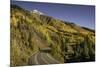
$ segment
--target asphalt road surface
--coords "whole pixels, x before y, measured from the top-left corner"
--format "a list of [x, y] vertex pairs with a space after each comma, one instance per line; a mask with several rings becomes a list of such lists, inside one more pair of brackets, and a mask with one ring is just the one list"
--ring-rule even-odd
[[51, 64], [58, 64], [59, 62], [53, 58], [50, 54], [42, 52], [39, 52], [35, 54], [29, 58], [28, 64], [31, 65], [38, 65]]

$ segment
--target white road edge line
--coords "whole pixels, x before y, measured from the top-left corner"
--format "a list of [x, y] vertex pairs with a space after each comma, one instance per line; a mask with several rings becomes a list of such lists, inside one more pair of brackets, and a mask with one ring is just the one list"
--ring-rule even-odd
[[41, 59], [47, 64], [49, 64], [49, 62], [45, 60], [45, 57], [44, 59], [42, 54], [41, 57]]
[[60, 63], [58, 61], [51, 57], [52, 56], [47, 53], [47, 56], [54, 61], [58, 63]]

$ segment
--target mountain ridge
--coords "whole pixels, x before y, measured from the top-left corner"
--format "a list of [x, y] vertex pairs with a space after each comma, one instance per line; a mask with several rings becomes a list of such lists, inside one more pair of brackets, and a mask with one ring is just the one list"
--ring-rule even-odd
[[[37, 13], [37, 14], [49, 17], [53, 19], [53, 18], [57, 20], [59, 20], [65, 23], [65, 24], [69, 24], [68, 23], [73, 25], [77, 25], [73, 22], [67, 21], [60, 19], [49, 16], [40, 11], [36, 9], [34, 9], [31, 11], [25, 9], [25, 10], [33, 13]], [[24, 9], [17, 5], [12, 4], [14, 5], [11, 5], [13, 9], [14, 6], [14, 8], [17, 7], [19, 8], [17, 9]], [[91, 30], [95, 30], [87, 27], [86, 27], [78, 25], [81, 27], [85, 29], [87, 28]]]

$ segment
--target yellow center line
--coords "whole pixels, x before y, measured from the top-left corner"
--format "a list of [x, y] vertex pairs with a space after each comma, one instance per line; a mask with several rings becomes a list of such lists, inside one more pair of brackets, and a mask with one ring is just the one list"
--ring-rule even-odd
[[35, 63], [38, 64], [39, 64], [37, 58], [37, 57], [39, 53], [35, 55]]

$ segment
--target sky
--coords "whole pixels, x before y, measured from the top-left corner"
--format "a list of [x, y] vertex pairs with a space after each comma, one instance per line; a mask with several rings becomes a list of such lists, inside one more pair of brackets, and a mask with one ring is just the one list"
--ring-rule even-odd
[[81, 5], [69, 4], [65, 4], [51, 3], [36, 2], [21, 1], [14, 1], [14, 0], [10, 3], [13, 4], [15, 4], [21, 7], [30, 11], [34, 10], [38, 10], [49, 16], [51, 16], [57, 19], [60, 19], [66, 21], [72, 22], [80, 26], [87, 27], [88, 28], [95, 29], [95, 6], [91, 5]]

